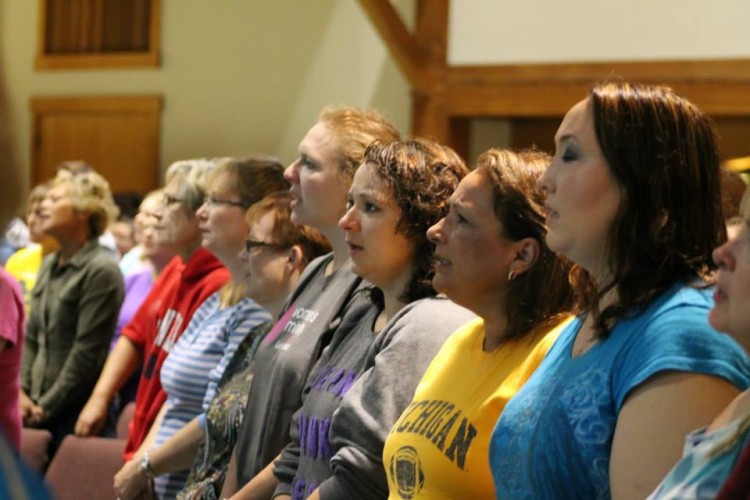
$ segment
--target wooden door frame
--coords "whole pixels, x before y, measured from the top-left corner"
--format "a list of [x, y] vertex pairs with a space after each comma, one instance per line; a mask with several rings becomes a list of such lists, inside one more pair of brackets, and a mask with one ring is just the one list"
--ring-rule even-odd
[[710, 116], [750, 117], [750, 59], [576, 63], [471, 66], [447, 64], [449, 0], [417, 0], [416, 28], [411, 34], [389, 0], [358, 0], [381, 36], [389, 51], [412, 88], [412, 134], [434, 138], [465, 152], [468, 141], [468, 119], [475, 117], [490, 117], [503, 118], [563, 116], [574, 103], [583, 98], [594, 83], [612, 78], [668, 85], [687, 97]]

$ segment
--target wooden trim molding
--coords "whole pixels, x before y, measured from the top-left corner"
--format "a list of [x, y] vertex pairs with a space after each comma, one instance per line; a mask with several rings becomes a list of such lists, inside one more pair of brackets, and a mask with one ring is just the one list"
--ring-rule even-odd
[[541, 81], [550, 82], [592, 82], [615, 78], [652, 82], [693, 81], [725, 81], [750, 82], [750, 59], [723, 59], [718, 60], [649, 61], [635, 62], [568, 63], [546, 64], [474, 66], [450, 66], [447, 75], [447, 84], [496, 83], [509, 84], [536, 83]]
[[84, 96], [64, 97], [60, 96], [38, 97], [31, 97], [30, 106], [33, 113], [46, 112], [44, 113], [55, 112], [84, 111], [94, 113], [106, 113], [114, 111], [130, 111], [134, 113], [145, 112], [156, 112], [161, 110], [163, 106], [163, 98], [159, 95], [138, 95], [134, 96]]
[[[442, 96], [445, 112], [451, 116], [472, 117], [561, 117], [576, 102], [584, 98], [593, 82], [569, 83], [549, 81], [541, 81], [536, 83], [518, 84], [472, 84], [447, 86]], [[750, 116], [750, 85], [742, 82], [687, 82], [671, 81], [666, 83], [700, 107], [703, 111], [714, 117], [735, 116]]]

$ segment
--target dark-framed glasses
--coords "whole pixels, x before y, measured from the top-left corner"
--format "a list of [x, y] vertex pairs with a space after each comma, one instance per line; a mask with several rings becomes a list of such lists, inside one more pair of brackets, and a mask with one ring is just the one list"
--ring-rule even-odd
[[248, 238], [245, 241], [245, 248], [248, 253], [254, 248], [261, 248], [265, 247], [273, 249], [281, 250], [289, 247], [286, 245], [275, 243], [261, 241]]
[[208, 195], [204, 197], [204, 204], [211, 206], [217, 206], [221, 205], [228, 206], [234, 206], [244, 208], [246, 208], [246, 204], [241, 201], [237, 201], [215, 197], [215, 196]]

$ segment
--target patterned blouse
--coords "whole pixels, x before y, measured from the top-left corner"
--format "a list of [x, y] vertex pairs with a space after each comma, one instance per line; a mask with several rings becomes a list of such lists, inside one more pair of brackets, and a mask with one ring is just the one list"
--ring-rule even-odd
[[254, 373], [254, 357], [260, 342], [272, 326], [272, 322], [267, 322], [252, 329], [240, 344], [224, 372], [213, 398], [206, 413], [205, 438], [199, 448], [185, 487], [178, 495], [178, 499], [218, 499], [222, 489], [229, 461], [237, 439], [237, 435], [243, 416]]

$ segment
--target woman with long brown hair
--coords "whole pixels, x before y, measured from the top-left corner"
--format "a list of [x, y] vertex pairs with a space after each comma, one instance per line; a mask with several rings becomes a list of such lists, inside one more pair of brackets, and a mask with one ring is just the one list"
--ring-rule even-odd
[[555, 138], [556, 156], [538, 184], [546, 192], [547, 245], [574, 262], [574, 284], [583, 305], [577, 318], [566, 327], [534, 375], [505, 408], [492, 437], [490, 457], [498, 497], [625, 498], [645, 497], [680, 456], [684, 433], [706, 423], [750, 382], [750, 367], [738, 344], [713, 330], [705, 319], [713, 301], [707, 286], [713, 282], [712, 250], [727, 238], [720, 203], [720, 172], [715, 137], [710, 121], [698, 108], [666, 87], [610, 83], [597, 86], [565, 115]]

